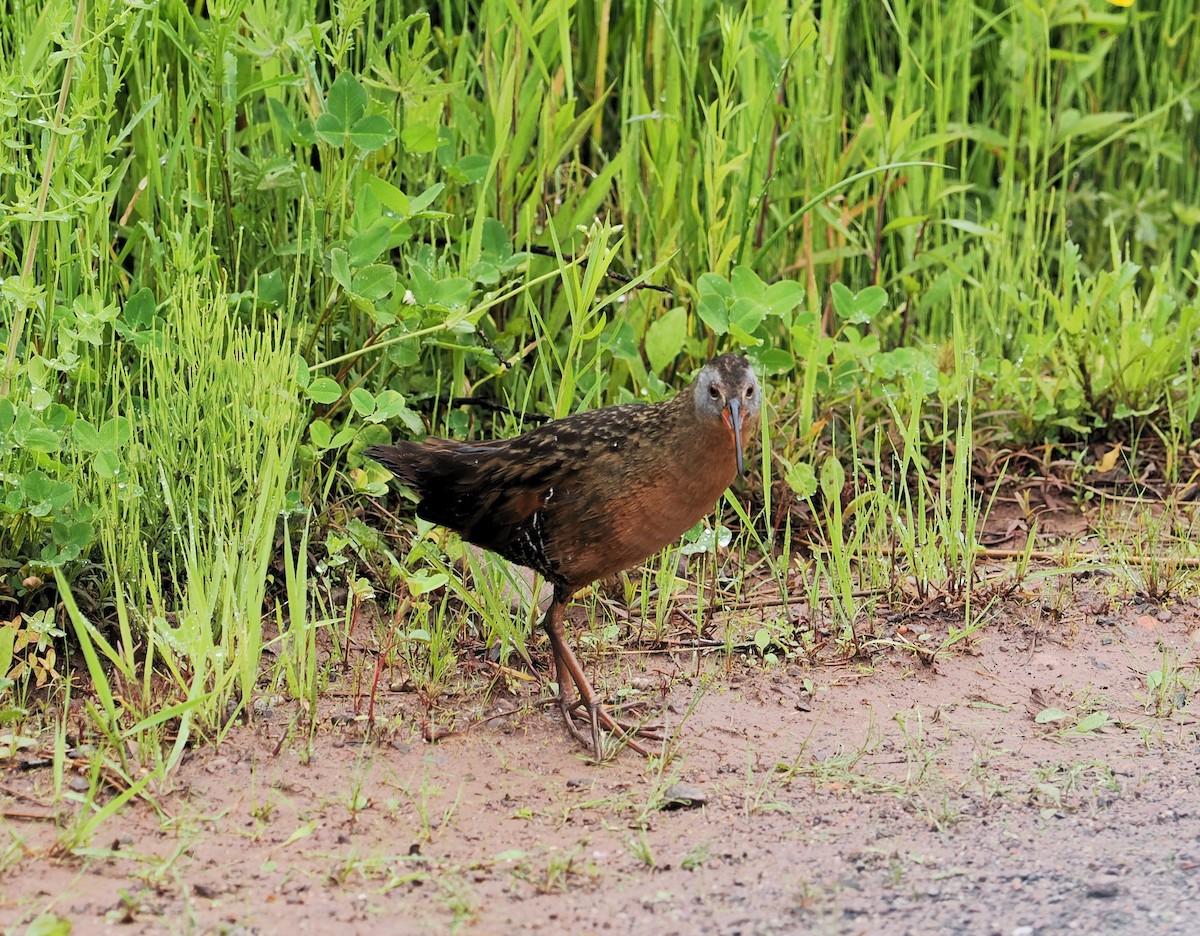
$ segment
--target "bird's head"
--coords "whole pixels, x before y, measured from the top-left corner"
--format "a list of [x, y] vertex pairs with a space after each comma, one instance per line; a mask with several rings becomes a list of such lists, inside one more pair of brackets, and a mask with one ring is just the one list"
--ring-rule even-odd
[[695, 381], [693, 397], [697, 415], [702, 420], [721, 420], [730, 432], [735, 450], [738, 475], [743, 472], [744, 435], [749, 435], [754, 429], [761, 405], [761, 388], [748, 360], [741, 355], [725, 354], [714, 359], [704, 366]]

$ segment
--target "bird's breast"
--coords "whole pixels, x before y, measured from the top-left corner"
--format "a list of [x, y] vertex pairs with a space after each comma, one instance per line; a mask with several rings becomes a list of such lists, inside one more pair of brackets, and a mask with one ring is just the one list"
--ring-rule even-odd
[[707, 432], [693, 431], [666, 445], [640, 438], [608, 441], [602, 450], [594, 452], [587, 470], [554, 488], [541, 507], [547, 548], [563, 578], [576, 587], [631, 567], [675, 541], [712, 510], [737, 473], [732, 439], [720, 424]]

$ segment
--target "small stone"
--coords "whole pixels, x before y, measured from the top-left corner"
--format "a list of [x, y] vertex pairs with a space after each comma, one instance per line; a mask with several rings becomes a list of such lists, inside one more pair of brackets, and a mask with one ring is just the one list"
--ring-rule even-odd
[[1160, 622], [1169, 622], [1174, 617], [1170, 610], [1164, 608], [1159, 610], [1156, 616]]
[[1118, 896], [1120, 889], [1118, 882], [1115, 880], [1107, 878], [1102, 878], [1094, 881], [1089, 884], [1086, 892], [1087, 897], [1098, 899], [1110, 899]]
[[677, 783], [668, 788], [664, 794], [662, 803], [660, 808], [664, 810], [686, 808], [695, 808], [705, 805], [707, 801], [707, 796], [704, 791], [696, 787], [681, 783]]

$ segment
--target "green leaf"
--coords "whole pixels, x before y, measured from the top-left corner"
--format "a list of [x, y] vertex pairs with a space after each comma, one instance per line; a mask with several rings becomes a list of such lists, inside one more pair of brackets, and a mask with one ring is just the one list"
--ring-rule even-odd
[[415, 154], [432, 152], [437, 148], [438, 140], [438, 126], [426, 123], [406, 125], [401, 135], [401, 140], [406, 151]]
[[388, 421], [398, 418], [410, 432], [417, 434], [422, 431], [423, 426], [419, 416], [407, 406], [405, 399], [399, 392], [389, 389], [385, 389], [376, 398], [375, 403], [376, 407], [374, 413], [366, 418], [368, 422], [377, 423]]
[[349, 256], [349, 265], [353, 268], [359, 270], [376, 261], [384, 252], [388, 250], [391, 237], [390, 225], [385, 221], [381, 221], [374, 224], [367, 230], [357, 235], [350, 243], [348, 248]]
[[[412, 596], [416, 597], [444, 586], [449, 580], [449, 576], [445, 573], [438, 573], [416, 572], [405, 576], [405, 580]], [[415, 633], [410, 633], [409, 637], [415, 637]]]
[[744, 299], [760, 300], [764, 294], [766, 288], [764, 283], [749, 266], [739, 266], [734, 269], [730, 277], [730, 286], [734, 296]]
[[317, 139], [330, 145], [341, 148], [346, 145], [346, 134], [344, 125], [334, 115], [322, 113], [312, 125]]
[[330, 274], [339, 285], [346, 291], [351, 291], [352, 278], [348, 253], [344, 248], [336, 247], [330, 250]]
[[68, 524], [56, 523], [54, 537], [56, 542], [65, 547], [74, 547], [80, 550], [87, 547], [93, 540], [95, 533], [93, 525], [87, 522], [75, 522]]
[[456, 165], [457, 170], [462, 173], [464, 182], [473, 183], [482, 181], [486, 177], [490, 164], [490, 159], [486, 156], [479, 154], [469, 154], [460, 159]]
[[513, 246], [507, 231], [495, 218], [486, 218], [483, 222], [481, 245], [481, 255], [497, 262], [502, 261], [513, 255]]
[[99, 436], [102, 448], [113, 451], [119, 450], [129, 443], [132, 437], [132, 425], [129, 419], [119, 416], [108, 419], [99, 429]]
[[644, 342], [647, 356], [652, 371], [659, 374], [681, 354], [687, 337], [687, 313], [682, 307], [674, 307], [651, 323], [647, 330]]
[[94, 453], [100, 450], [102, 446], [99, 433], [86, 419], [78, 418], [72, 427], [72, 437], [77, 447], [83, 452]]
[[[474, 293], [474, 285], [469, 279], [462, 277], [453, 277], [441, 281], [435, 284], [435, 302], [451, 309], [469, 304]], [[473, 326], [464, 329], [469, 332], [474, 330]]]
[[344, 131], [355, 124], [364, 116], [368, 103], [367, 92], [357, 78], [349, 72], [342, 72], [335, 80], [329, 91], [323, 116], [332, 116]]
[[100, 477], [110, 480], [116, 477], [120, 473], [121, 465], [120, 458], [115, 451], [108, 449], [97, 452], [92, 464], [93, 468]]
[[318, 377], [312, 381], [306, 389], [309, 398], [319, 404], [327, 405], [335, 402], [342, 396], [341, 389], [334, 379], [327, 377]]
[[352, 285], [352, 292], [356, 295], [375, 301], [382, 300], [392, 292], [397, 279], [396, 271], [392, 266], [384, 264], [372, 264], [355, 273]]
[[1072, 730], [1077, 733], [1083, 734], [1093, 732], [1106, 725], [1109, 720], [1109, 714], [1105, 711], [1098, 711], [1090, 714], [1082, 719], [1078, 723]]
[[[0, 626], [0, 678], [8, 673], [11, 668], [16, 629], [8, 626]], [[0, 687], [0, 695], [4, 688]]]
[[320, 419], [316, 419], [309, 425], [309, 437], [316, 449], [320, 452], [327, 450], [330, 446], [332, 441], [332, 431], [327, 421]]
[[473, 280], [485, 286], [494, 286], [500, 281], [500, 268], [496, 263], [485, 259], [481, 259], [472, 265], [469, 272]]
[[27, 503], [31, 505], [30, 513], [36, 516], [48, 516], [51, 512], [60, 510], [68, 504], [75, 494], [72, 483], [55, 481], [39, 469], [33, 469], [21, 481], [20, 488]]
[[60, 447], [62, 438], [60, 434], [44, 427], [30, 428], [25, 434], [22, 441], [25, 448], [31, 451], [48, 454], [56, 452]]
[[366, 151], [377, 150], [390, 143], [396, 138], [396, 131], [384, 116], [378, 115], [373, 115], [361, 119], [355, 123], [349, 132], [348, 139], [356, 146]]
[[887, 292], [878, 286], [869, 286], [855, 295], [842, 283], [833, 283], [831, 289], [834, 308], [841, 319], [852, 324], [869, 324], [875, 316], [887, 303]]
[[307, 363], [301, 355], [295, 354], [293, 357], [293, 374], [296, 384], [301, 388], [308, 388], [311, 378], [311, 372]]
[[729, 329], [729, 301], [733, 295], [731, 284], [717, 274], [705, 273], [698, 278], [697, 283], [698, 298], [697, 313], [703, 322], [715, 333], [719, 335], [727, 333]]
[[413, 198], [411, 204], [411, 211], [414, 215], [422, 212], [432, 204], [445, 188], [445, 183], [439, 182], [431, 186], [421, 193]]
[[791, 373], [797, 368], [797, 360], [787, 351], [777, 348], [766, 347], [753, 351], [753, 358], [757, 365], [757, 370], [766, 375], [775, 375]]
[[374, 412], [376, 405], [374, 396], [368, 391], [360, 387], [354, 389], [350, 392], [349, 397], [352, 406], [360, 416], [368, 416]]
[[278, 267], [258, 276], [255, 285], [255, 295], [260, 304], [268, 306], [281, 307], [287, 302], [287, 289], [283, 282], [282, 273]]
[[1062, 720], [1068, 718], [1068, 713], [1060, 709], [1051, 707], [1041, 710], [1035, 717], [1036, 724], [1044, 724]]
[[72, 925], [69, 919], [64, 918], [52, 913], [46, 913], [35, 918], [24, 931], [24, 936], [69, 936], [72, 932]]
[[825, 499], [830, 501], [839, 500], [845, 484], [845, 470], [835, 455], [829, 455], [823, 462], [820, 472], [820, 487]]
[[389, 212], [398, 219], [408, 218], [413, 212], [410, 199], [404, 192], [390, 183], [376, 176], [367, 176], [366, 184], [370, 191]]
[[122, 317], [127, 324], [137, 331], [148, 328], [152, 325], [155, 317], [156, 307], [153, 293], [149, 288], [143, 287], [127, 299], [122, 312]]
[[803, 285], [791, 280], [784, 280], [775, 283], [768, 287], [762, 297], [761, 301], [769, 314], [784, 318], [786, 322], [790, 324], [792, 311], [804, 302], [805, 292]]
[[785, 481], [797, 496], [804, 499], [810, 499], [817, 491], [817, 481], [815, 473], [810, 463], [806, 462], [800, 462], [788, 466], [785, 473]]
[[737, 298], [729, 309], [729, 315], [730, 331], [736, 329], [747, 335], [752, 335], [758, 328], [766, 317], [768, 309], [756, 299], [746, 298]]

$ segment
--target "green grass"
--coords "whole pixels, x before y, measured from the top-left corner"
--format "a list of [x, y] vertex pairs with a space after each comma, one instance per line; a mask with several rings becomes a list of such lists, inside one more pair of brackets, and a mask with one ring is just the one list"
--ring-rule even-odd
[[[974, 475], [992, 449], [1124, 442], [1132, 475], [1144, 468], [1143, 446], [1163, 452], [1163, 480], [1183, 484], [1200, 411], [1194, 348], [1200, 335], [1200, 138], [1200, 12], [1183, 0], [1123, 9], [1100, 0], [1008, 5], [799, 3], [476, 1], [320, 4], [130, 5], [51, 2], [9, 10], [0, 29], [0, 620], [0, 718], [35, 733], [37, 706], [74, 671], [87, 671], [90, 722], [128, 776], [127, 755], [169, 771], [195, 731], [215, 739], [263, 693], [281, 689], [313, 711], [365, 608], [379, 607], [371, 648], [437, 698], [470, 642], [526, 656], [534, 610], [509, 607], [506, 570], [479, 566], [462, 579], [458, 545], [421, 536], [378, 537], [363, 524], [364, 504], [385, 494], [386, 476], [359, 453], [391, 436], [508, 434], [581, 408], [669, 396], [714, 352], [745, 350], [769, 388], [754, 475], [719, 514], [734, 536], [723, 552], [694, 534], [682, 571], [675, 548], [627, 580], [648, 641], [667, 637], [676, 605], [697, 621], [746, 592], [738, 567], [772, 583], [782, 604], [811, 597], [841, 653], [859, 653], [880, 603], [945, 596], [961, 615], [960, 638], [988, 620], [975, 588], [981, 529], [992, 501]], [[1188, 520], [1148, 520], [1119, 549], [1136, 587], [1161, 598], [1193, 582]], [[748, 623], [766, 666], [813, 649], [786, 616]], [[591, 606], [583, 645], [601, 650], [630, 635]], [[46, 613], [62, 600], [69, 612], [49, 634]], [[491, 397], [495, 410], [453, 404], [457, 397]]]

